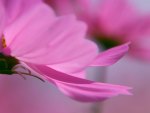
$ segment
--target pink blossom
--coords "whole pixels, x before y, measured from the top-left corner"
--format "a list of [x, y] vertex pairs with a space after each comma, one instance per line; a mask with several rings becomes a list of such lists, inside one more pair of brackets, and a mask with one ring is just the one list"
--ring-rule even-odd
[[[120, 94], [131, 94], [127, 91], [130, 87], [100, 83], [95, 82], [84, 79], [77, 77], [79, 73], [84, 73], [85, 69], [89, 66], [99, 66], [97, 65], [104, 66], [111, 65], [117, 61], [127, 52], [128, 48], [128, 43], [119, 46], [111, 49], [102, 53], [98, 54], [98, 50], [97, 46], [93, 42], [89, 40], [84, 38], [86, 31], [86, 25], [81, 22], [76, 20], [75, 16], [72, 15], [57, 17], [52, 10], [48, 6], [44, 4], [39, 2], [33, 6], [23, 12], [7, 25], [3, 31], [2, 41], [1, 43], [3, 48], [2, 49], [1, 57], [5, 61], [8, 59], [12, 60], [15, 65], [22, 64], [34, 72], [32, 73], [39, 75], [43, 79], [47, 79], [61, 90], [65, 94], [77, 100], [82, 101], [99, 101]], [[6, 74], [12, 74], [19, 73], [12, 67], [8, 70], [1, 70], [1, 73]], [[25, 74], [30, 75], [30, 72]]]
[[57, 14], [62, 15], [66, 14], [75, 13], [78, 17], [80, 19], [84, 21], [88, 24], [90, 37], [94, 37], [99, 43], [99, 41], [107, 48], [109, 48], [116, 45], [130, 41], [132, 42], [130, 46], [131, 46], [129, 53], [137, 58], [138, 57], [149, 61], [150, 55], [150, 47], [148, 46], [143, 45], [143, 42], [148, 42], [146, 41], [150, 39], [145, 38], [150, 36], [150, 15], [148, 14], [143, 15], [134, 5], [133, 7], [129, 1], [130, 0], [73, 0], [75, 1], [67, 0], [63, 0], [63, 2], [59, 2], [59, 0], [46, 0], [46, 2], [50, 4], [56, 10]]

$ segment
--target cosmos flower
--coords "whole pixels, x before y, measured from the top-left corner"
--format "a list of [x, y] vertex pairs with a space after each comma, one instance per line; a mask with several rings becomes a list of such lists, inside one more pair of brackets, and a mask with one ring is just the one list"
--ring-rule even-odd
[[148, 14], [143, 15], [134, 5], [133, 7], [129, 1], [130, 0], [73, 0], [75, 1], [69, 0], [65, 0], [61, 3], [57, 0], [44, 0], [53, 7], [56, 11], [58, 15], [61, 15], [73, 13], [77, 15], [79, 19], [83, 20], [84, 21], [88, 24], [89, 28], [89, 33], [90, 37], [92, 37], [106, 49], [113, 47], [119, 44], [126, 43], [124, 42], [130, 41], [132, 42], [130, 52], [129, 50], [130, 55], [134, 56], [134, 58], [140, 58], [144, 60], [148, 60], [149, 62], [150, 56], [149, 52], [150, 54], [149, 38], [146, 38], [150, 36], [150, 15]]
[[[62, 92], [76, 100], [83, 101], [99, 101], [120, 94], [130, 94], [128, 91], [129, 88], [124, 86], [114, 85], [95, 82], [80, 78], [80, 74], [83, 73], [88, 66], [105, 66], [113, 64], [117, 61], [127, 52], [128, 48], [128, 43], [119, 46], [111, 49], [102, 53], [98, 54], [98, 50], [97, 46], [93, 42], [89, 40], [84, 38], [86, 33], [86, 25], [81, 22], [76, 20], [75, 16], [71, 15], [58, 17], [56, 16], [51, 8], [44, 4], [40, 2], [26, 10], [5, 27], [1, 40], [2, 50], [0, 54], [0, 64], [1, 68], [0, 73], [3, 75], [14, 75], [12, 74], [29, 75], [34, 76], [42, 80], [48, 79], [52, 83], [59, 88]], [[29, 71], [25, 73], [17, 71], [18, 65], [25, 69]], [[36, 76], [31, 73], [38, 74]]]

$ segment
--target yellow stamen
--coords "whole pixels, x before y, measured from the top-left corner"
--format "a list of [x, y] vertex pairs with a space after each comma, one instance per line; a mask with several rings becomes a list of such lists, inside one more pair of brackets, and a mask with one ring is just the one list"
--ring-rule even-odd
[[4, 39], [4, 35], [2, 35], [2, 46], [3, 48], [7, 47], [5, 37]]

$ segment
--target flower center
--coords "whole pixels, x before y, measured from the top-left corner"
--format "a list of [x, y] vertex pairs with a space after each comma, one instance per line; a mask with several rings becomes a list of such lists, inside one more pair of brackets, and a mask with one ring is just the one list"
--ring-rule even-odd
[[4, 34], [2, 37], [2, 46], [3, 48], [7, 47], [5, 37], [4, 39]]
[[13, 71], [13, 67], [17, 65], [18, 63], [19, 65], [19, 61], [15, 58], [11, 56], [6, 56], [1, 53], [0, 54], [0, 74], [13, 74], [14, 72]]
[[[20, 63], [19, 62], [16, 58], [15, 58], [11, 56], [4, 55], [3, 53], [0, 53], [0, 74], [13, 74], [13, 70], [12, 70], [14, 66], [15, 66]], [[2, 36], [1, 41], [1, 43], [3, 48], [7, 47], [5, 39], [3, 34]]]
[[117, 46], [121, 44], [121, 41], [116, 39], [116, 38], [112, 36], [113, 37], [109, 36], [111, 37], [104, 36], [100, 35], [102, 36], [97, 36], [95, 37], [95, 41], [100, 45], [102, 45], [104, 49], [109, 49], [113, 47]]

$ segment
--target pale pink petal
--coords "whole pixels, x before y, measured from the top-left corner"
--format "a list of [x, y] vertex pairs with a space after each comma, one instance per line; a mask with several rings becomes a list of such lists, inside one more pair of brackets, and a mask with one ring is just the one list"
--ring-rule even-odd
[[[4, 33], [7, 45], [8, 46], [14, 51], [14, 46], [17, 47], [15, 51], [16, 51], [21, 47], [22, 49], [22, 45], [24, 47], [26, 43], [26, 47], [31, 47], [31, 45], [29, 46], [30, 43], [36, 40], [35, 39], [35, 38], [32, 39], [31, 36], [33, 37], [33, 36], [36, 37], [35, 34], [35, 30], [37, 34], [38, 32], [37, 37], [42, 32], [38, 33], [41, 28], [39, 29], [38, 30], [37, 26], [46, 29], [48, 28], [45, 26], [46, 22], [42, 22], [43, 21], [46, 21], [48, 22], [46, 23], [52, 23], [52, 22], [54, 19], [54, 14], [52, 10], [44, 4], [40, 3], [42, 4], [34, 5], [30, 10], [25, 12], [20, 16], [10, 25], [5, 29], [5, 33]], [[40, 18], [42, 21], [40, 21], [39, 22]], [[36, 23], [38, 25], [36, 26], [35, 25]], [[32, 46], [34, 46], [33, 44]], [[46, 17], [43, 17], [44, 16]]]
[[[60, 20], [56, 21], [49, 31], [48, 29], [47, 33], [43, 34], [43, 36], [39, 37], [39, 41], [41, 41], [41, 45], [35, 44], [32, 46], [32, 49], [35, 45], [35, 48], [26, 52], [26, 54], [21, 53], [19, 57], [18, 55], [18, 59], [29, 62], [40, 64], [57, 64], [64, 63], [66, 66], [71, 64], [72, 66], [69, 68], [74, 67], [82, 67], [88, 64], [96, 57], [98, 50], [95, 44], [94, 44], [90, 41], [86, 39], [84, 39], [85, 30], [85, 26], [81, 24], [76, 23], [75, 26], [71, 24], [74, 23], [74, 22], [72, 17], [62, 17], [64, 18], [60, 18]], [[66, 20], [69, 20], [67, 21], [68, 27], [66, 24]], [[35, 41], [38, 43], [36, 39]], [[18, 52], [20, 53], [19, 49]], [[20, 48], [19, 48], [20, 50], [22, 49]], [[91, 52], [90, 53], [90, 54], [87, 53]], [[64, 28], [65, 25], [65, 30]]]
[[130, 95], [130, 94], [127, 90], [130, 88], [128, 87], [115, 85], [100, 83], [87, 80], [71, 76], [64, 73], [59, 72], [45, 66], [39, 65], [38, 66], [33, 64], [29, 64], [27, 65], [35, 71], [44, 76], [60, 89], [62, 92], [74, 99], [80, 101], [86, 102], [99, 101], [109, 98], [113, 96], [116, 96], [120, 94], [125, 94]]
[[[29, 54], [25, 54], [24, 56], [18, 57], [21, 60], [34, 63], [41, 64], [45, 64], [50, 65], [57, 64], [66, 63], [66, 66], [72, 64], [72, 67], [79, 67], [83, 65], [87, 65], [96, 57], [98, 50], [95, 44], [94, 45], [91, 41], [84, 39], [79, 39], [80, 36], [81, 35], [76, 32], [71, 32], [71, 34], [66, 34], [69, 35], [65, 37], [61, 35], [60, 36], [61, 39], [58, 38], [58, 41], [57, 38], [58, 37], [55, 37], [57, 41], [56, 43], [52, 43], [56, 41], [54, 41], [52, 40], [50, 44], [46, 47], [44, 45], [43, 49], [42, 47]], [[87, 53], [91, 52], [90, 53], [90, 54]], [[75, 38], [76, 35], [76, 40]], [[81, 37], [83, 38], [82, 35]]]
[[115, 63], [126, 54], [129, 48], [129, 43], [127, 43], [122, 45], [109, 49], [108, 50], [101, 53], [100, 53], [91, 65], [92, 66], [106, 66], [111, 65]]
[[[84, 41], [83, 43], [81, 42], [83, 41], [75, 39], [77, 40], [75, 41], [78, 41], [76, 46], [72, 47], [71, 46], [73, 46], [72, 44], [69, 49], [67, 52], [67, 47], [63, 46], [65, 47], [60, 46], [60, 53], [65, 55], [65, 54], [67, 55], [63, 57], [62, 55], [62, 61], [66, 56], [68, 59], [69, 60], [64, 60], [63, 62], [59, 62], [56, 64], [50, 65], [48, 66], [52, 68], [60, 71], [63, 72], [70, 74], [77, 73], [83, 71], [83, 69], [89, 65], [94, 60], [98, 53], [97, 49], [98, 50], [95, 44], [90, 41], [86, 40], [82, 40]], [[75, 42], [72, 38], [72, 41], [70, 43]], [[68, 41], [68, 46], [70, 45], [69, 42]], [[69, 38], [71, 38], [70, 36]], [[56, 56], [55, 58], [57, 58]], [[52, 57], [51, 59], [53, 59]], [[75, 36], [76, 38], [76, 35]], [[66, 51], [63, 51], [64, 50]]]
[[48, 7], [43, 4], [39, 4], [34, 7], [33, 8], [30, 12], [26, 13], [16, 20], [16, 22], [8, 27], [5, 31], [5, 35], [6, 41], [8, 47], [11, 51], [11, 55], [16, 57], [20, 60], [33, 63], [40, 64], [55, 64], [59, 63], [70, 62], [70, 64], [75, 66], [78, 67], [83, 67], [88, 64], [94, 59], [96, 55], [98, 50], [95, 44], [94, 44], [90, 41], [84, 38], [86, 30], [86, 25], [83, 23], [76, 20], [74, 16], [63, 16], [59, 18], [55, 17], [52, 11]]

